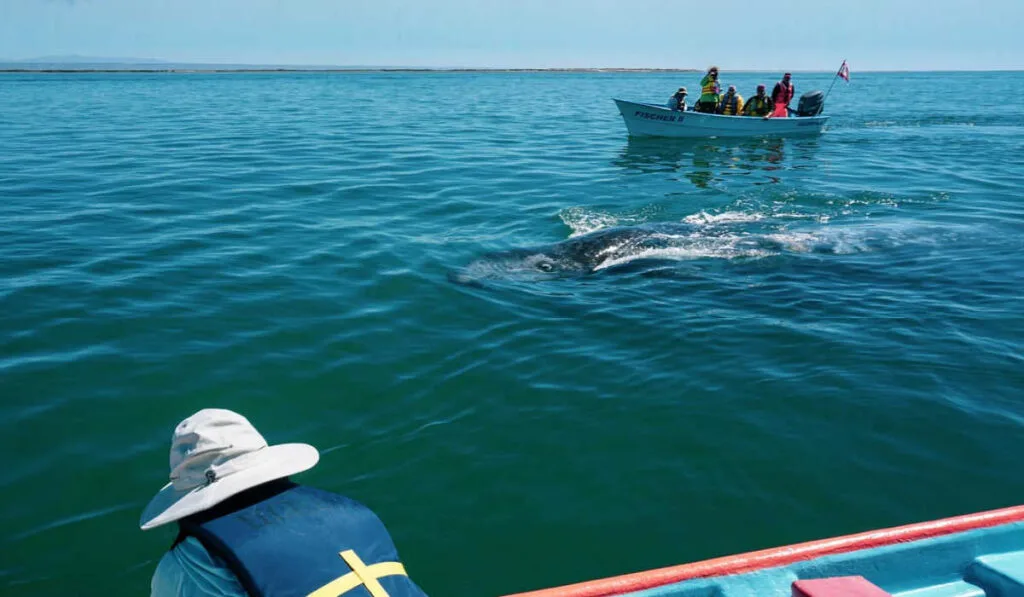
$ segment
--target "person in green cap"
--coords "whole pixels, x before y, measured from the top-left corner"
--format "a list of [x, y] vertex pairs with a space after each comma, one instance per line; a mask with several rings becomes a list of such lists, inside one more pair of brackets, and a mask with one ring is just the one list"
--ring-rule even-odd
[[701, 95], [694, 107], [695, 112], [716, 113], [721, 97], [720, 93], [721, 89], [718, 80], [718, 66], [713, 66], [708, 69], [706, 74], [701, 81]]

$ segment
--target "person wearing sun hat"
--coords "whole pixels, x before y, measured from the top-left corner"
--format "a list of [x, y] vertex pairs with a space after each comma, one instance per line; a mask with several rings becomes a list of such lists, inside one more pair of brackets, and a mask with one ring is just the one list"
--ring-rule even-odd
[[670, 98], [667, 103], [668, 108], [674, 111], [686, 111], [687, 107], [686, 103], [687, 91], [686, 87], [680, 87]]
[[337, 597], [350, 592], [351, 597], [425, 597], [423, 591], [409, 578], [385, 526], [369, 508], [347, 497], [292, 482], [289, 477], [316, 466], [320, 453], [311, 445], [300, 443], [270, 445], [245, 417], [227, 409], [203, 409], [182, 421], [173, 431], [170, 455], [170, 480], [143, 509], [139, 528], [147, 530], [176, 522], [179, 535], [157, 566], [151, 582], [151, 597], [245, 596], [250, 597]]

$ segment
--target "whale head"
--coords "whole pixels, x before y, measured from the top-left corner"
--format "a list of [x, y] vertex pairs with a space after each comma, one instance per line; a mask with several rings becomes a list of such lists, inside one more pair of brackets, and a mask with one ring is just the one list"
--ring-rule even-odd
[[516, 249], [486, 253], [449, 275], [452, 281], [462, 284], [476, 284], [486, 280], [504, 280], [530, 282], [535, 282], [585, 274], [592, 270], [589, 265], [575, 258], [558, 246], [532, 249]]

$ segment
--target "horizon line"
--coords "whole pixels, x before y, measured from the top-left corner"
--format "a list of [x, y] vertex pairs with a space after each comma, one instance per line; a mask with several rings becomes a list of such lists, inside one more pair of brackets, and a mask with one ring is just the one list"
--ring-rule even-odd
[[[699, 73], [707, 70], [702, 68], [670, 67], [475, 67], [453, 66], [355, 66], [333, 65], [289, 65], [230, 63], [174, 62], [153, 63], [113, 62], [105, 69], [102, 62], [93, 63], [85, 62], [74, 63], [11, 61], [0, 60], [0, 73], [216, 73], [245, 72], [298, 72], [367, 73], [390, 72], [400, 73], [433, 72], [484, 72], [507, 73], [549, 72], [584, 73], [610, 72], [627, 73]], [[1007, 72], [1024, 72], [1024, 67], [1014, 68], [974, 69], [949, 68], [915, 69], [864, 69], [855, 72], [866, 73]], [[811, 74], [831, 73], [833, 69], [738, 69], [725, 72], [742, 73], [780, 73], [785, 72]]]

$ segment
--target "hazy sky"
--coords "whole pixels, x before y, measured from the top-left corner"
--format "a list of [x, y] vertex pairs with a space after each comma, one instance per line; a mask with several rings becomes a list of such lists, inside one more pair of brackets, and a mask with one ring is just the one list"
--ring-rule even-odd
[[846, 58], [853, 71], [879, 69], [1023, 69], [1024, 61], [1024, 0], [791, 0], [731, 1], [685, 0], [0, 0], [0, 59], [19, 59], [50, 55], [157, 58], [173, 61], [269, 64], [506, 67], [655, 67], [704, 68], [712, 62], [727, 70], [754, 69], [833, 70]]

